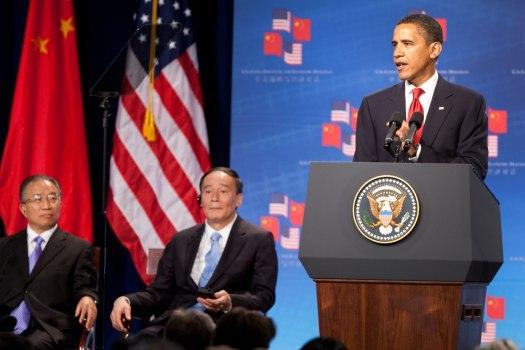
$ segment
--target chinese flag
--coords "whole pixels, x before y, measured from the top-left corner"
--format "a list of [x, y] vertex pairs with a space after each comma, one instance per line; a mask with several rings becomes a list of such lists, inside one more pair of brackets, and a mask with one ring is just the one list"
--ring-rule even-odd
[[266, 230], [270, 231], [273, 235], [275, 241], [279, 241], [280, 230], [279, 232], [280, 228], [279, 222], [277, 217], [271, 216], [261, 216], [260, 219], [260, 226]]
[[8, 234], [12, 234], [26, 227], [26, 220], [19, 212], [19, 203], [18, 190], [23, 178], [33, 174], [46, 174], [56, 178], [60, 182], [62, 189], [62, 209], [59, 224], [61, 228], [89, 241], [92, 241], [92, 218], [91, 197], [79, 71], [78, 64], [76, 38], [76, 27], [73, 10], [73, 2], [69, 0], [31, 0], [29, 6], [16, 85], [14, 94], [9, 127], [0, 169], [0, 192], [2, 196], [0, 203], [0, 212]]
[[351, 109], [351, 126], [354, 131], [356, 131], [357, 122], [358, 116], [358, 109], [352, 106]]
[[326, 147], [330, 147], [341, 148], [341, 130], [338, 124], [334, 123], [324, 123], [322, 126], [322, 146]]
[[487, 314], [490, 318], [496, 320], [500, 320], [504, 319], [505, 309], [505, 299], [502, 297], [495, 297], [487, 296], [486, 306]]
[[443, 41], [445, 42], [447, 39], [447, 22], [446, 18], [436, 18], [435, 20], [439, 23], [442, 29], [443, 35]]
[[264, 35], [263, 51], [264, 55], [267, 55], [282, 56], [282, 51], [283, 43], [281, 35], [279, 33], [271, 32], [265, 32]]
[[488, 126], [489, 132], [497, 134], [507, 134], [507, 110], [496, 110], [489, 108], [488, 111]]
[[297, 202], [291, 201], [289, 219], [292, 225], [299, 226], [303, 224], [304, 211], [305, 205], [306, 204]]
[[299, 41], [310, 41], [311, 39], [311, 20], [309, 19], [305, 19], [294, 17], [293, 20], [293, 32], [292, 32], [294, 40]]

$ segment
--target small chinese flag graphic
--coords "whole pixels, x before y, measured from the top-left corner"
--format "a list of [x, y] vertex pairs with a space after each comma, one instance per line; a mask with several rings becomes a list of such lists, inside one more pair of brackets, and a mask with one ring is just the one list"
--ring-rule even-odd
[[488, 108], [488, 126], [489, 132], [497, 134], [507, 134], [507, 110], [497, 110]]
[[294, 40], [298, 41], [302, 41], [302, 42], [311, 40], [311, 20], [309, 19], [293, 17], [293, 36]]
[[275, 241], [279, 241], [279, 231], [280, 227], [279, 223], [278, 218], [277, 218], [273, 216], [261, 216], [260, 219], [260, 226], [264, 229], [270, 231], [273, 235]]
[[504, 319], [505, 311], [505, 299], [502, 297], [495, 297], [487, 296], [486, 307], [488, 317], [489, 317], [494, 320], [500, 320]]
[[351, 107], [351, 126], [354, 131], [356, 131], [357, 122], [358, 116], [358, 109], [354, 107]]
[[263, 51], [264, 55], [267, 55], [282, 56], [282, 51], [283, 43], [281, 35], [279, 33], [271, 32], [265, 32], [264, 34]]
[[339, 125], [335, 123], [324, 123], [322, 126], [322, 146], [326, 147], [330, 147], [341, 148], [341, 130]]
[[291, 201], [289, 217], [291, 224], [297, 226], [301, 226], [303, 223], [304, 212], [305, 204], [303, 203]]
[[445, 42], [447, 39], [447, 22], [446, 18], [436, 18], [436, 20], [440, 25], [442, 29], [443, 35], [443, 41]]

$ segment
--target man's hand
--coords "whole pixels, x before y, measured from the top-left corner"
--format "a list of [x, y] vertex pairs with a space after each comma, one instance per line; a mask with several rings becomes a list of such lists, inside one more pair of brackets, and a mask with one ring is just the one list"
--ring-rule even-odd
[[[409, 128], [409, 124], [405, 121], [403, 121], [402, 126], [397, 130], [395, 135], [399, 138], [402, 144], [403, 144], [408, 134]], [[412, 142], [407, 152], [408, 157], [412, 157], [416, 156], [417, 148]]]
[[206, 298], [198, 297], [196, 300], [206, 308], [217, 312], [221, 311], [226, 312], [230, 311], [232, 307], [232, 303], [230, 295], [224, 289], [215, 293], [215, 299]]
[[75, 317], [79, 317], [79, 323], [84, 325], [87, 330], [91, 330], [93, 326], [97, 316], [97, 308], [95, 302], [93, 298], [89, 296], [83, 296], [79, 301], [76, 307], [75, 313]]
[[126, 297], [121, 296], [115, 300], [112, 311], [110, 315], [111, 322], [113, 327], [118, 331], [123, 332], [127, 332], [129, 323], [131, 320], [131, 307], [129, 301]]
[[407, 136], [409, 129], [409, 124], [405, 121], [403, 121], [401, 127], [397, 130], [395, 135], [398, 137], [399, 137], [400, 141], [403, 143]]

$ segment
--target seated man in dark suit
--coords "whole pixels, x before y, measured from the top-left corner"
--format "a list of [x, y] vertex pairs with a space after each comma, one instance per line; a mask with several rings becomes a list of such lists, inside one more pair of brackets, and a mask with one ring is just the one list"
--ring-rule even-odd
[[207, 311], [215, 320], [234, 306], [241, 306], [251, 310], [268, 311], [274, 303], [277, 272], [277, 258], [272, 234], [240, 218], [235, 211], [242, 203], [242, 183], [237, 173], [229, 168], [219, 167], [210, 170], [202, 176], [199, 186], [201, 194], [199, 201], [206, 218], [205, 224], [199, 224], [177, 233], [166, 247], [159, 262], [157, 275], [150, 287], [142, 291], [117, 298], [111, 314], [111, 320], [114, 328], [122, 332], [126, 332], [126, 323], [130, 320], [132, 315], [145, 316], [153, 312], [158, 315], [152, 325], [141, 332], [156, 335], [160, 334], [172, 310], [179, 308], [194, 308]]
[[82, 325], [87, 329], [91, 329], [97, 316], [96, 272], [91, 248], [89, 243], [60, 230], [57, 225], [61, 204], [61, 191], [57, 180], [45, 175], [33, 175], [24, 180], [20, 188], [20, 210], [27, 219], [28, 223], [27, 229], [12, 236], [1, 238], [0, 243], [0, 318], [11, 314], [17, 321], [14, 333], [26, 337], [34, 349], [70, 349], [78, 346]]
[[383, 146], [389, 128], [387, 124], [395, 111], [406, 117], [397, 133], [398, 140], [391, 145], [403, 144], [407, 137], [410, 119], [417, 111], [423, 115], [423, 126], [415, 136], [406, 153], [400, 158], [404, 161], [434, 163], [470, 163], [481, 178], [485, 178], [488, 166], [487, 129], [488, 128], [485, 101], [480, 94], [464, 87], [447, 82], [436, 70], [437, 61], [442, 50], [443, 34], [439, 23], [430, 16], [422, 14], [413, 14], [400, 20], [394, 30], [392, 42], [393, 46], [393, 58], [399, 77], [403, 82], [370, 95], [364, 98], [359, 109], [356, 136], [356, 150], [353, 160], [369, 162], [390, 162], [394, 160], [391, 148], [388, 152]]

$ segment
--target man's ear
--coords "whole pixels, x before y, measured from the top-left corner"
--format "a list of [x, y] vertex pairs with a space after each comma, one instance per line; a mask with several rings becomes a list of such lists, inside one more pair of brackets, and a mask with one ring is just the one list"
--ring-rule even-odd
[[240, 207], [242, 203], [243, 198], [243, 194], [242, 193], [238, 193], [240, 194], [237, 194], [236, 199], [236, 206], [235, 204], [236, 209]]
[[436, 59], [438, 58], [442, 51], [443, 47], [441, 43], [439, 42], [434, 42], [430, 44], [430, 58], [435, 60]]
[[27, 218], [27, 214], [26, 213], [27, 209], [25, 204], [20, 204], [19, 207], [19, 209], [23, 216]]

